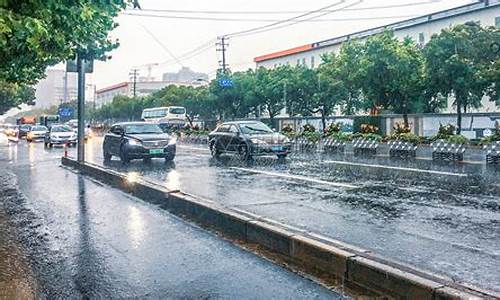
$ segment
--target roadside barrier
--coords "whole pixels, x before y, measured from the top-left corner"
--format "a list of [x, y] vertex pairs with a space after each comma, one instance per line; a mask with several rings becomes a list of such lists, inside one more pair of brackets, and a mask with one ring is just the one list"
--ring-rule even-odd
[[485, 145], [484, 148], [487, 152], [486, 159], [486, 163], [489, 164], [500, 165], [500, 141], [497, 141], [489, 145]]
[[450, 143], [442, 140], [439, 140], [431, 144], [432, 149], [433, 147], [432, 158], [433, 160], [448, 161], [463, 161], [466, 149], [465, 145], [461, 144]]
[[271, 253], [273, 259], [277, 256], [283, 259], [289, 264], [315, 276], [319, 274], [335, 278], [345, 286], [356, 287], [361, 290], [371, 292], [370, 297], [386, 297], [408, 299], [500, 299], [500, 294], [475, 287], [454, 282], [450, 279], [383, 258], [367, 250], [283, 224], [260, 216], [237, 209], [225, 207], [220, 204], [187, 194], [177, 190], [169, 190], [163, 186], [148, 182], [140, 178], [130, 178], [124, 174], [89, 163], [78, 163], [74, 158], [62, 157], [62, 164], [73, 168], [106, 184], [123, 190], [145, 201], [156, 204], [174, 214], [190, 219], [207, 228], [214, 229], [226, 237], [250, 245], [256, 245]]

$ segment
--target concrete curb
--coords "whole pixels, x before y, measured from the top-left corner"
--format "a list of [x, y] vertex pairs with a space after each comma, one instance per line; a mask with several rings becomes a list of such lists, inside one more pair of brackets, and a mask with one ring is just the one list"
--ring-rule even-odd
[[239, 210], [227, 208], [215, 203], [175, 190], [168, 189], [137, 178], [131, 178], [121, 173], [88, 163], [81, 164], [72, 158], [62, 157], [62, 164], [78, 170], [82, 173], [109, 185], [123, 190], [145, 201], [159, 205], [174, 214], [191, 219], [203, 226], [214, 229], [229, 238], [260, 246], [293, 262], [314, 274], [318, 271], [346, 283], [363, 288], [379, 295], [407, 299], [500, 299], [500, 294], [474, 287], [457, 284], [448, 279], [396, 263], [373, 254], [369, 251], [315, 234], [310, 234], [301, 230]]

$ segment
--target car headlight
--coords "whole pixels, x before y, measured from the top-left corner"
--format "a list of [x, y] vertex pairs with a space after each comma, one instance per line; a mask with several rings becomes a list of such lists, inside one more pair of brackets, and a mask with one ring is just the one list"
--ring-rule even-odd
[[175, 145], [176, 144], [176, 140], [178, 140], [174, 137], [173, 137], [169, 140], [168, 145], [168, 146]]
[[58, 137], [54, 135], [50, 135], [50, 139], [58, 139]]
[[255, 138], [252, 138], [251, 141], [252, 143], [262, 145], [267, 144], [265, 141]]
[[34, 134], [33, 136], [33, 132], [32, 134], [31, 132], [27, 134], [28, 139], [29, 138], [33, 138]]
[[128, 144], [132, 146], [138, 146], [142, 144], [140, 141], [132, 139], [130, 139], [129, 141], [128, 139]]

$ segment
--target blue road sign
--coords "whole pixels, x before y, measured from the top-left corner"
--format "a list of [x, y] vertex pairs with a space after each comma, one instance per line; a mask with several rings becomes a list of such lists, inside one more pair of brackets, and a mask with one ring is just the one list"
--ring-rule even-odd
[[60, 108], [58, 113], [60, 117], [72, 117], [73, 113], [73, 109], [71, 108]]
[[227, 78], [224, 78], [219, 80], [219, 86], [224, 87], [232, 87], [233, 85], [233, 81], [231, 79]]

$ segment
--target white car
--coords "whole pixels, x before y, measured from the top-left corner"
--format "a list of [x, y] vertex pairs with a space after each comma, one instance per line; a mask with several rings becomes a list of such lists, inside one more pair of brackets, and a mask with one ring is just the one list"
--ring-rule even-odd
[[45, 139], [45, 135], [47, 134], [48, 130], [48, 128], [42, 125], [35, 125], [33, 126], [32, 126], [30, 131], [27, 134], [26, 138], [27, 142], [32, 142], [37, 140], [41, 140]]
[[46, 134], [44, 141], [45, 146], [51, 147], [54, 145], [64, 145], [73, 146], [77, 144], [77, 135], [72, 128], [66, 125], [53, 125]]

